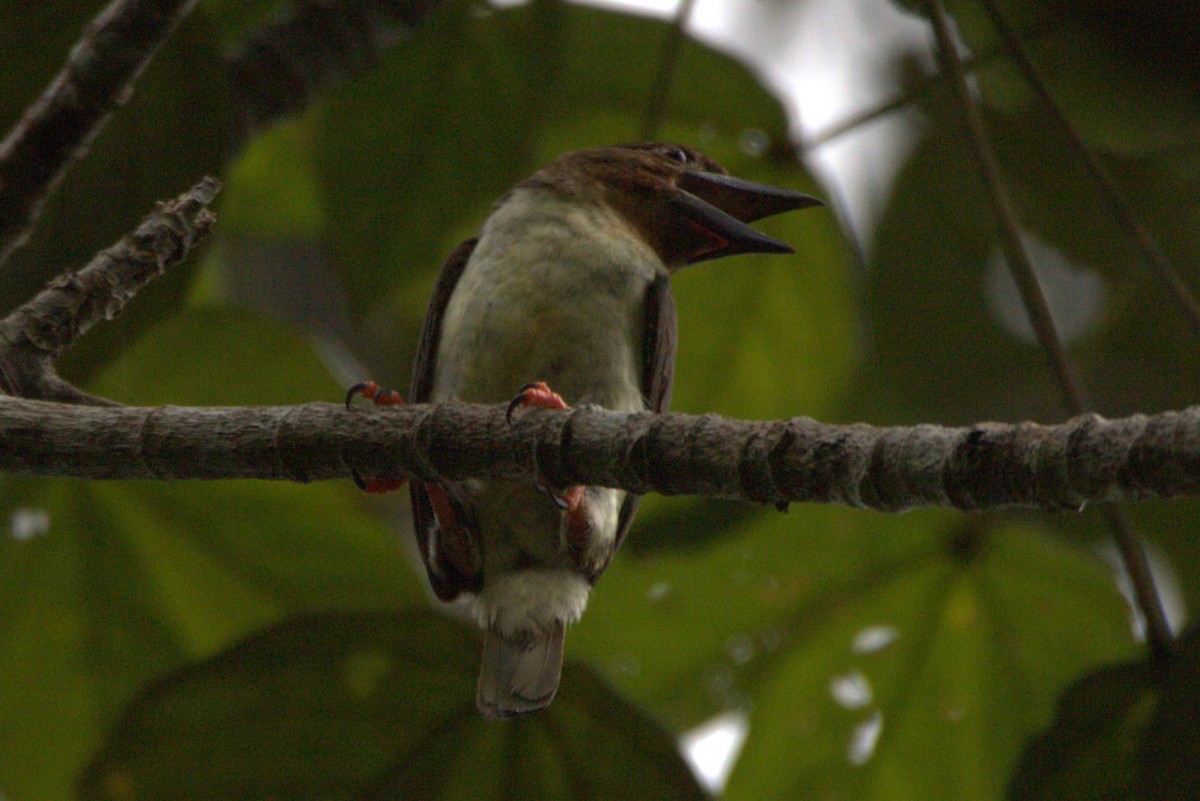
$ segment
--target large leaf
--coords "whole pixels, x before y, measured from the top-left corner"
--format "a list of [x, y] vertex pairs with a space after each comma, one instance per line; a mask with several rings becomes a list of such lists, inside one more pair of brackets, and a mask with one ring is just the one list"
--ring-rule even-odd
[[[315, 116], [316, 169], [323, 192], [327, 241], [371, 335], [367, 355], [391, 376], [406, 376], [437, 265], [460, 239], [475, 232], [489, 205], [516, 181], [565, 150], [630, 141], [638, 136], [667, 27], [661, 22], [549, 2], [478, 15], [464, 14], [454, 3], [413, 43], [391, 53], [375, 72], [336, 90]], [[679, 278], [684, 337], [713, 334], [712, 360], [735, 365], [727, 396], [742, 400], [724, 411], [762, 415], [785, 396], [797, 410], [835, 395], [852, 361], [847, 257], [829, 213], [819, 210], [764, 224], [765, 229], [794, 243], [804, 256], [796, 260], [748, 258]], [[788, 152], [784, 109], [742, 64], [691, 41], [684, 48], [661, 136], [699, 145], [738, 174], [812, 191], [812, 183]], [[711, 397], [688, 401], [689, 390], [681, 386], [679, 408], [713, 408]], [[776, 344], [773, 357], [751, 356], [762, 339]], [[294, 168], [295, 159], [277, 149], [277, 169]], [[847, 332], [829, 342], [830, 331]], [[744, 147], [747, 138], [763, 146]]]
[[1103, 798], [1156, 801], [1195, 799], [1200, 793], [1200, 777], [1196, 757], [1200, 739], [1200, 628], [1193, 626], [1180, 636], [1167, 660], [1160, 662], [1148, 659], [1103, 668], [1072, 684], [1061, 697], [1053, 724], [1029, 742], [1008, 789], [1011, 801], [1050, 799], [1069, 801]]
[[191, 666], [153, 685], [131, 705], [82, 779], [83, 799], [256, 799], [482, 799], [486, 798], [591, 799], [699, 799], [703, 796], [667, 733], [586, 669], [568, 664], [559, 697], [549, 712], [527, 719], [496, 723], [481, 720], [474, 708], [474, 677], [479, 644], [464, 628], [426, 611], [402, 614], [328, 614], [292, 620], [241, 643], [209, 661]]
[[730, 707], [748, 713], [749, 735], [725, 794], [731, 798], [927, 798], [988, 799], [997, 797], [1024, 739], [1048, 719], [1057, 692], [1067, 681], [1095, 664], [1134, 653], [1126, 609], [1105, 567], [1093, 555], [1062, 545], [1038, 528], [944, 514], [916, 514], [898, 517], [805, 506], [786, 516], [761, 516], [732, 536], [682, 556], [620, 560], [599, 584], [572, 646], [597, 661], [622, 688], [679, 727], [692, 726]]
[[[351, 482], [303, 487], [262, 482], [151, 484], [19, 480], [7, 478], [0, 493], [0, 519], [9, 520], [15, 536], [0, 539], [0, 739], [0, 783], [17, 798], [65, 798], [73, 776], [116, 711], [142, 682], [295, 610], [330, 608], [389, 608], [422, 600], [423, 593], [401, 559], [393, 536], [366, 514]], [[174, 318], [127, 352], [91, 388], [138, 403], [175, 402], [217, 403], [289, 401], [339, 395], [302, 342], [276, 327], [232, 313], [202, 309]]]

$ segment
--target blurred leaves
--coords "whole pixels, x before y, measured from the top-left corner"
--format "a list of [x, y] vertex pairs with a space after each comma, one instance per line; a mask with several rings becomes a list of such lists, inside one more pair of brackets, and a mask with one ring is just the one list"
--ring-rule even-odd
[[[0, 537], [0, 731], [0, 778], [16, 798], [64, 798], [73, 776], [115, 714], [141, 683], [297, 610], [332, 608], [390, 608], [424, 598], [415, 576], [401, 564], [393, 536], [360, 506], [357, 492], [349, 482], [306, 487], [260, 482], [187, 483], [94, 483], [8, 478], [0, 486], [0, 517], [13, 526], [33, 516], [45, 524], [21, 537]], [[137, 403], [285, 403], [340, 395], [302, 341], [273, 325], [225, 310], [196, 308], [169, 320], [127, 351], [90, 388]]]
[[[1200, 128], [1200, 96], [1194, 90], [1200, 78], [1200, 59], [1196, 45], [1200, 37], [1200, 20], [1189, 0], [1160, 0], [1150, 6], [1058, 0], [1035, 2], [1028, 0], [991, 0], [1010, 25], [1018, 31], [1033, 60], [1050, 76], [1052, 94], [1065, 108], [1073, 124], [1094, 147], [1116, 154], [1142, 156], [1193, 145]], [[1037, 102], [1017, 69], [1004, 60], [980, 72], [986, 100], [1011, 110]], [[965, 41], [974, 52], [985, 53], [1002, 50], [991, 20], [980, 2], [953, 1], [947, 4]]]
[[1193, 799], [1200, 793], [1200, 773], [1195, 756], [1200, 745], [1196, 724], [1200, 709], [1200, 628], [1193, 626], [1177, 639], [1169, 664], [1157, 665], [1144, 660], [1105, 667], [1071, 684], [1061, 697], [1053, 724], [1030, 742], [1009, 786], [1008, 797], [1013, 801], [1119, 798], [1134, 801]]
[[[1026, 735], [1048, 717], [1058, 690], [1084, 667], [1133, 654], [1122, 600], [1107, 577], [1108, 570], [1092, 555], [1059, 542], [1039, 526], [1005, 524], [988, 517], [964, 519], [954, 514], [867, 515], [830, 507], [797, 509], [787, 516], [765, 513], [688, 559], [658, 557], [618, 562], [598, 587], [587, 615], [578, 627], [577, 646], [641, 702], [684, 729], [729, 708], [747, 711], [750, 734], [725, 794], [729, 798], [791, 798], [808, 793], [827, 798], [996, 798]], [[877, 743], [863, 730], [878, 715]]]
[[90, 801], [138, 799], [184, 801], [218, 797], [246, 799], [435, 799], [504, 797], [594, 799], [636, 798], [700, 799], [704, 796], [663, 730], [585, 668], [570, 663], [564, 671], [564, 690], [547, 713], [499, 725], [479, 718], [473, 703], [478, 636], [426, 610], [401, 614], [330, 614], [294, 619], [236, 645], [208, 662], [197, 664], [156, 683], [134, 701], [83, 778], [82, 797]]
[[[1025, 320], [996, 247], [994, 228], [977, 169], [966, 146], [958, 112], [944, 92], [925, 103], [926, 128], [897, 179], [890, 204], [878, 225], [865, 297], [874, 344], [861, 403], [872, 418], [896, 423], [933, 419], [956, 423], [979, 419], [1061, 419], [1064, 413], [1043, 361], [1031, 339], [1016, 333]], [[1194, 337], [1156, 277], [1115, 224], [1076, 154], [1043, 110], [1034, 106], [988, 116], [987, 125], [1027, 238], [1026, 242], [1058, 322], [1097, 411], [1113, 416], [1187, 406], [1200, 394], [1200, 374]], [[1113, 159], [1109, 165], [1189, 284], [1198, 285], [1198, 242], [1192, 176], [1200, 156], [1195, 140], [1188, 146], [1136, 162]], [[1173, 180], [1163, 180], [1166, 162], [1180, 171]]]

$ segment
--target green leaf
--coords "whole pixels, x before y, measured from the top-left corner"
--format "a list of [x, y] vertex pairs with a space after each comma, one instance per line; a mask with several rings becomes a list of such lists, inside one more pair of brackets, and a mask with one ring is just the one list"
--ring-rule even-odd
[[474, 680], [479, 638], [435, 613], [415, 610], [398, 616], [374, 613], [317, 615], [294, 619], [252, 637], [208, 661], [190, 666], [152, 685], [132, 703], [81, 780], [84, 800], [245, 798], [340, 799], [408, 798], [425, 799], [530, 797], [547, 799], [704, 798], [667, 734], [583, 667], [567, 664], [559, 697], [550, 711], [522, 720], [495, 723], [482, 720], [474, 709]]
[[[1137, 778], [1140, 791], [1147, 799], [1191, 799], [1200, 797], [1200, 769], [1196, 757], [1200, 750], [1200, 626], [1193, 624], [1175, 641], [1168, 667], [1161, 677], [1161, 698], [1136, 753], [1138, 764]], [[1127, 738], [1121, 745], [1129, 745]]]
[[1174, 796], [1142, 795], [1137, 785], [1136, 747], [1143, 737], [1150, 717], [1158, 703], [1159, 692], [1151, 666], [1144, 661], [1105, 667], [1085, 676], [1066, 689], [1059, 701], [1053, 724], [1029, 742], [1010, 783], [1007, 797], [1013, 801], [1059, 800], [1068, 801], [1102, 798], [1124, 799], [1161, 798]]
[[127, 345], [121, 358], [88, 385], [88, 390], [135, 405], [261, 405], [299, 403], [315, 400], [340, 401], [344, 392], [319, 362], [306, 342], [282, 324], [235, 309], [206, 305], [184, 309], [137, 342]]
[[1093, 665], [1134, 653], [1125, 606], [1104, 566], [1093, 556], [1062, 544], [1035, 527], [942, 513], [885, 516], [833, 508], [802, 507], [785, 516], [763, 513], [732, 535], [685, 554], [619, 560], [599, 584], [572, 646], [602, 665], [616, 684], [679, 728], [690, 727], [730, 707], [748, 713], [749, 735], [724, 795], [733, 798], [792, 798], [802, 794], [833, 798], [996, 798], [1025, 738], [1048, 718], [1055, 695], [1066, 682]]
[[[29, 537], [0, 539], [0, 741], [13, 744], [0, 750], [0, 782], [17, 797], [66, 798], [70, 781], [119, 707], [146, 680], [297, 610], [336, 608], [390, 608], [424, 601], [424, 587], [404, 564], [393, 535], [367, 513], [359, 493], [349, 481], [306, 486], [264, 482], [94, 483], [7, 478], [0, 487], [0, 519], [22, 524]], [[89, 389], [137, 403], [280, 403], [341, 396], [304, 343], [279, 326], [225, 309], [190, 309], [158, 327], [97, 378]]]
[[[510, 186], [564, 151], [630, 141], [638, 136], [667, 27], [659, 21], [551, 2], [469, 15], [457, 6], [447, 9], [417, 39], [389, 54], [377, 70], [332, 92], [314, 118], [316, 164], [331, 237], [329, 243], [358, 312], [370, 325], [372, 358], [389, 375], [407, 375], [436, 268], [459, 240], [475, 234], [489, 207]], [[716, 363], [730, 378], [718, 395], [680, 380], [677, 408], [763, 416], [815, 411], [841, 390], [854, 362], [849, 258], [831, 214], [821, 209], [765, 222], [763, 229], [792, 243], [802, 255], [792, 258], [743, 258], [681, 274], [676, 282], [684, 340], [695, 344], [681, 354], [680, 373], [705, 374]], [[737, 175], [813, 191], [814, 184], [789, 152], [784, 109], [743, 64], [691, 40], [684, 46], [661, 136], [698, 145]]]
[[526, 171], [537, 96], [514, 51], [527, 51], [533, 41], [507, 42], [490, 20], [476, 20], [454, 3], [431, 19], [414, 40], [390, 52], [376, 69], [334, 90], [318, 111], [315, 134], [318, 175], [324, 194], [330, 229], [338, 233], [329, 242], [354, 303], [368, 304], [413, 277], [433, 273], [454, 244], [448, 234], [468, 216], [477, 216]]

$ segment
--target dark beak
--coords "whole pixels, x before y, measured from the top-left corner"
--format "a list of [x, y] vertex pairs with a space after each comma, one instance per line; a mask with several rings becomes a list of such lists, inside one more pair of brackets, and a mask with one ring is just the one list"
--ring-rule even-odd
[[721, 174], [702, 172], [684, 172], [677, 187], [682, 190], [667, 200], [676, 222], [671, 228], [672, 247], [689, 264], [741, 253], [790, 253], [794, 250], [787, 244], [754, 230], [747, 223], [786, 211], [824, 205], [819, 199], [793, 191], [747, 181]]

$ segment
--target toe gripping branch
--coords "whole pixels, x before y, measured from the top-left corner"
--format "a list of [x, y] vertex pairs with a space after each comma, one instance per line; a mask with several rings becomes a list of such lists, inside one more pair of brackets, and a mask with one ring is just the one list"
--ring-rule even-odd
[[[546, 382], [536, 382], [525, 385], [509, 403], [506, 413], [506, 419], [511, 425], [513, 412], [518, 408], [541, 408], [555, 410], [563, 410], [571, 408], [559, 394], [550, 389]], [[571, 486], [560, 492], [554, 491], [539, 480], [535, 485], [539, 491], [547, 494], [557, 507], [573, 515], [582, 514], [581, 506], [584, 497], [583, 486]]]
[[[371, 400], [374, 404], [383, 406], [404, 404], [405, 400], [398, 391], [383, 388], [373, 381], [367, 381], [356, 384], [347, 391], [345, 398], [345, 405], [349, 409], [354, 398], [360, 396]], [[351, 474], [355, 484], [362, 490], [370, 494], [382, 494], [399, 489], [407, 482], [406, 478], [399, 478], [365, 479], [352, 467]]]

